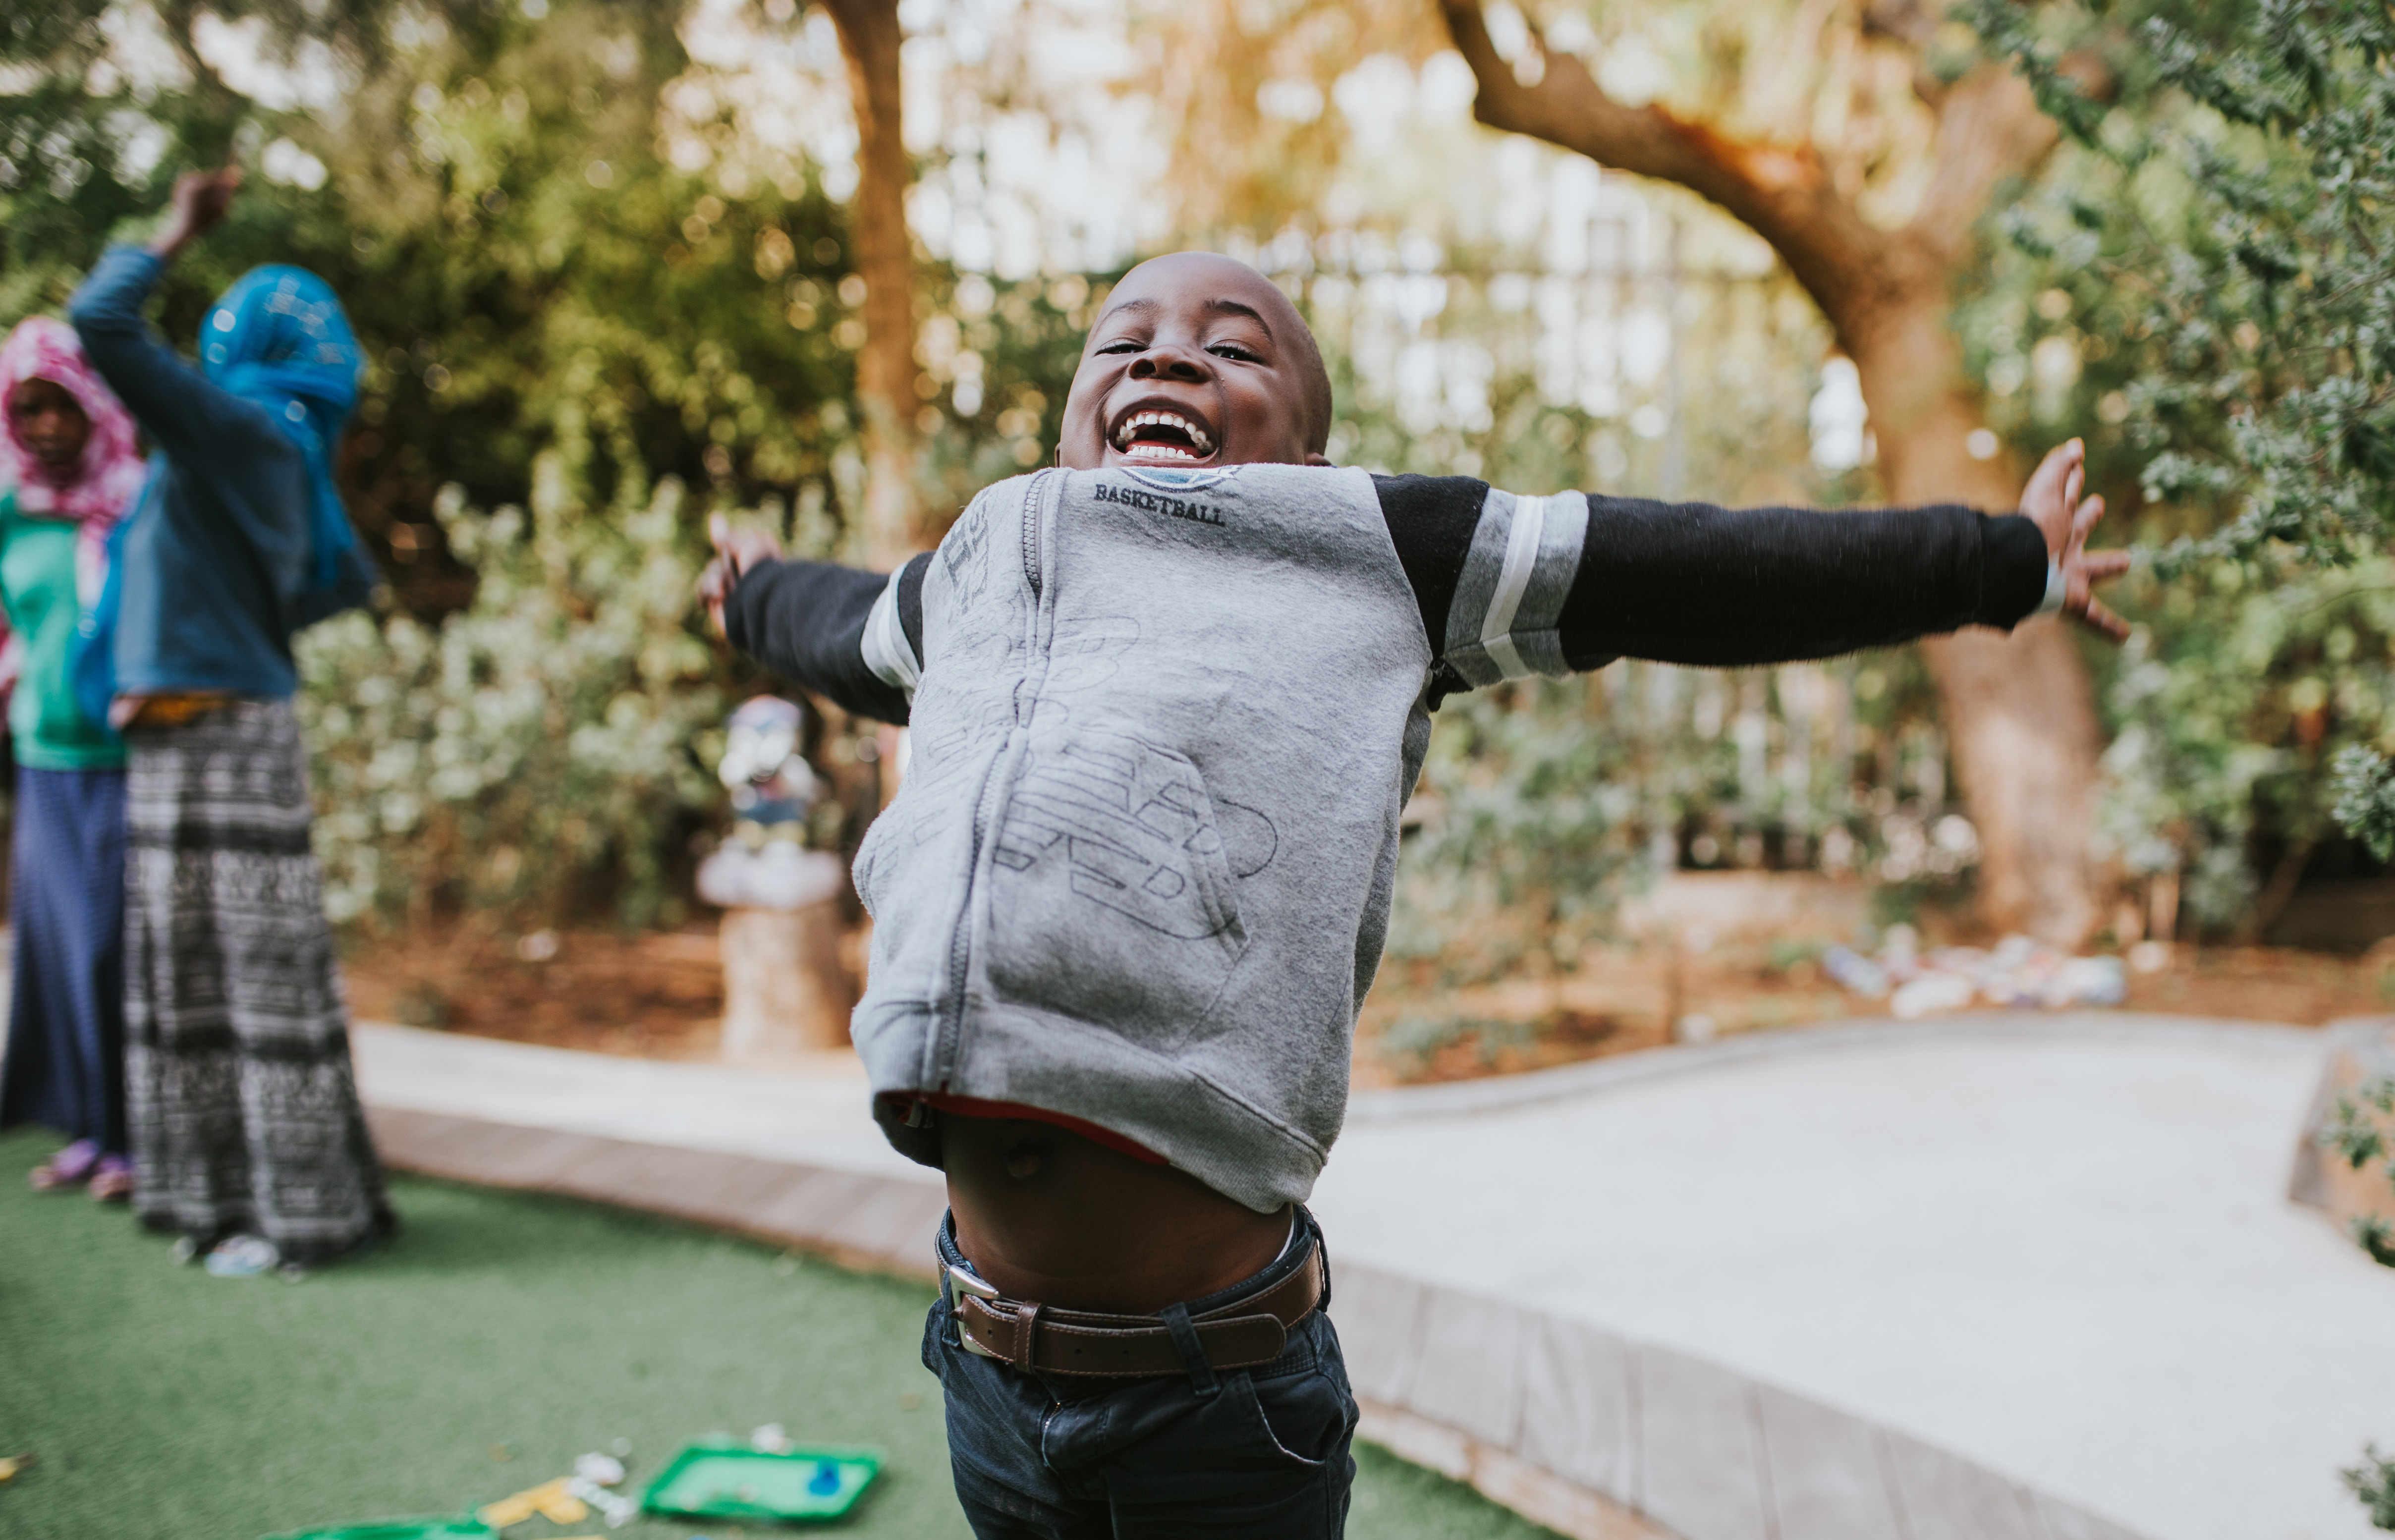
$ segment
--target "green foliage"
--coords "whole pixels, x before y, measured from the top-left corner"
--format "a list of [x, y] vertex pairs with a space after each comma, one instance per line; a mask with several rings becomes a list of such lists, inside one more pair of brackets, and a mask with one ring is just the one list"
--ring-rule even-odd
[[1401, 1073], [1417, 1073], [1445, 1048], [1459, 1042], [1472, 1044], [1483, 1067], [1494, 1066], [1503, 1052], [1528, 1048], [1538, 1038], [1541, 1023], [1485, 1017], [1413, 1013], [1400, 1017], [1374, 1038], [1371, 1047]]
[[2111, 496], [2115, 525], [2151, 547], [2149, 582], [2126, 597], [2150, 633], [2124, 657], [2109, 695], [2119, 736], [2108, 759], [2107, 833], [2130, 875], [2184, 870], [2198, 918], [2223, 924], [2246, 906], [2259, 884], [2252, 865], [2272, 849], [2300, 858], [2339, 822], [2382, 861], [2395, 846], [2395, 813], [2372, 823], [2374, 756], [2395, 749], [2395, 704], [2387, 689], [2391, 612], [2369, 594], [2390, 581], [2383, 553], [2395, 520], [2395, 257], [2385, 236], [2395, 201], [2395, 16], [2378, 0], [2161, 0], [2017, 7], [1978, 0], [1965, 10], [1990, 51], [2014, 59], [2070, 138], [2046, 175], [2000, 221], [2008, 238], [1960, 316], [1972, 363], [1990, 387], [1992, 421], [2031, 442], [2086, 434], [2093, 485]]
[[557, 919], [589, 911], [591, 893], [612, 895], [617, 918], [632, 926], [677, 918], [671, 855], [721, 791], [695, 756], [693, 743], [719, 726], [725, 703], [716, 655], [692, 630], [690, 592], [702, 557], [684, 531], [681, 485], [668, 479], [643, 505], [589, 508], [565, 498], [552, 454], [529, 513], [510, 506], [483, 515], [446, 496], [438, 509], [454, 548], [474, 563], [480, 579], [471, 606], [431, 626], [401, 613], [378, 620], [356, 612], [305, 633], [298, 651], [304, 679], [298, 704], [312, 749], [327, 907], [335, 919], [454, 907]]
[[2216, 559], [2198, 582], [2139, 582], [2131, 590], [2148, 617], [2119, 658], [2107, 696], [2115, 736], [2106, 753], [2099, 829], [2108, 853], [2133, 878], [2175, 872], [2184, 875], [2183, 901], [2201, 924], [2225, 928], [2249, 914], [2257, 886], [2250, 862], [2258, 834], [2267, 829], [2288, 854], [2299, 860], [2329, 833], [2332, 767], [2395, 743], [2395, 562], [2375, 557], [2351, 571], [2309, 570], [2280, 559], [2265, 567], [2274, 581], [2254, 581], [2248, 564]]
[[[2057, 284], [2078, 304], [2083, 326], [2117, 339], [2125, 435], [2141, 459], [2145, 497], [2180, 506], [2196, 526], [2159, 559], [2166, 573], [2282, 546], [2316, 563], [2347, 563], [2385, 542], [2395, 516], [2395, 253], [2383, 239], [2395, 195], [2395, 15], [2375, 0], [2279, 1], [2138, 16], [2139, 7], [2008, 7], [1985, 0], [1968, 12], [1992, 48], [2013, 58], [2083, 151], [2047, 195], [2013, 211], [2015, 243], [2051, 262]], [[2070, 72], [2068, 47], [2101, 54], [2119, 72], [2122, 102], [2108, 109], [2090, 98]]]
[[2385, 757], [2360, 745], [2349, 745], [2340, 751], [2334, 764], [2335, 800], [2334, 817], [2382, 863], [2395, 857], [2395, 766]]
[[2374, 1527], [2395, 1531], [2395, 1458], [2381, 1455], [2374, 1444], [2365, 1447], [2362, 1465], [2341, 1471], [2343, 1480], [2367, 1509]]
[[847, 270], [841, 215], [803, 171], [731, 195], [664, 153], [657, 95], [686, 65], [670, 9], [598, 0], [562, 0], [541, 19], [464, 1], [425, 8], [353, 2], [232, 8], [265, 20], [263, 57], [290, 66], [291, 93], [329, 79], [341, 89], [337, 111], [302, 99], [278, 108], [235, 94], [200, 59], [192, 14], [175, 7], [148, 41], [149, 75], [116, 66], [139, 13], [99, 10], [7, 59], [44, 81], [33, 97], [9, 99], [0, 168], [0, 322], [60, 303], [106, 240], [136, 232], [180, 170], [233, 156], [251, 173], [232, 221], [178, 264], [165, 287], [162, 320], [170, 337], [189, 338], [210, 295], [257, 261], [292, 261], [324, 273], [343, 296], [371, 363], [340, 473], [352, 512], [409, 609], [430, 618], [465, 603], [472, 576], [447, 557], [432, 500], [453, 481], [479, 507], [526, 500], [532, 466], [544, 453], [589, 498], [640, 507], [660, 475], [706, 490], [691, 506], [752, 504], [769, 492], [840, 506], [853, 491], [850, 349], [840, 284]]
[[[2395, 1162], [2390, 1162], [2384, 1120], [2395, 1113], [2395, 1075], [2376, 1075], [2338, 1097], [2316, 1139], [2319, 1144], [2358, 1172], [2375, 1162], [2383, 1178], [2395, 1185]], [[2366, 1214], [2354, 1218], [2348, 1228], [2358, 1244], [2379, 1264], [2395, 1268], [2395, 1227], [2378, 1216]]]
[[1389, 951], [1395, 962], [1435, 965], [1447, 983], [1476, 982], [1526, 967], [1571, 967], [1592, 942], [1608, 934], [1619, 902], [1674, 867], [1775, 867], [1862, 873], [1904, 888], [1910, 901], [1954, 894], [1978, 859], [1976, 831], [1947, 805], [1944, 742], [1928, 721], [1928, 681], [1908, 653], [1728, 674], [1627, 661], [1579, 679], [1523, 681], [1449, 700], [1438, 716], [1417, 806], [1422, 826], [1407, 837]]
[[2388, 1152], [2384, 1135], [2372, 1112], [2395, 1115], [2395, 1076], [2380, 1076], [2340, 1097], [2331, 1111], [2329, 1123], [2320, 1135], [2319, 1142], [2358, 1171], [2372, 1161], [2383, 1160]]
[[1628, 774], [1636, 742], [1594, 729], [1591, 697], [1599, 688], [1583, 682], [1539, 680], [1453, 699], [1442, 709], [1424, 769], [1424, 826], [1409, 839], [1390, 951], [1402, 959], [1446, 955], [1449, 970], [1464, 977], [1491, 977], [1516, 964], [1529, 947], [1551, 947], [1563, 961], [1601, 927], [1621, 891], [1640, 873], [1647, 843], [1635, 781]]
[[[177, 264], [161, 305], [167, 336], [189, 339], [209, 296], [253, 262], [292, 260], [327, 274], [344, 296], [371, 363], [340, 473], [352, 515], [393, 582], [396, 605], [321, 626], [300, 641], [329, 906], [344, 921], [470, 908], [532, 922], [606, 914], [636, 925], [676, 916], [694, 832], [718, 815], [721, 794], [692, 752], [756, 675], [705, 642], [691, 600], [707, 511], [755, 507], [808, 556], [853, 556], [862, 479], [851, 359], [861, 337], [843, 211], [802, 155], [765, 168], [688, 151], [729, 142], [733, 109], [672, 86], [689, 71], [671, 7], [559, 0], [536, 20], [514, 5], [346, 3], [218, 7], [262, 22], [260, 56], [297, 81], [337, 84], [338, 103], [244, 98], [201, 61], [193, 12], [35, 7], [0, 26], [0, 61], [39, 76], [32, 94], [0, 99], [0, 321], [60, 303], [106, 241], [138, 232], [179, 170], [237, 158], [251, 174], [231, 222]], [[925, 479], [954, 501], [1045, 453], [1094, 291], [1082, 280], [1008, 284], [929, 273]]]

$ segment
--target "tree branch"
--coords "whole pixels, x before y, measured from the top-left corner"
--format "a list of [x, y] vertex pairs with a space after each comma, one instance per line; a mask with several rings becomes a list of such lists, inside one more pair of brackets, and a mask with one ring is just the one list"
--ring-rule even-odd
[[1742, 143], [1679, 117], [1661, 106], [1627, 107], [1609, 96], [1574, 56], [1542, 50], [1545, 68], [1534, 85], [1523, 83], [1490, 38], [1477, 0], [1440, 0], [1449, 33], [1478, 83], [1475, 117], [1488, 126], [1529, 135], [1620, 170], [1677, 183], [1714, 202], [1767, 240], [1831, 320], [1844, 331], [1859, 293], [1898, 285], [1913, 276], [1902, 242], [1865, 223], [1851, 204], [1838, 195], [1813, 148]]
[[1976, 226], [2001, 182], [2033, 170], [2058, 143], [2059, 127], [2038, 108], [2030, 86], [2017, 72], [1996, 63], [1983, 63], [1954, 82], [1937, 105], [1938, 129], [1933, 175], [1905, 234], [1935, 254], [1941, 265], [1954, 261], [1973, 239]]

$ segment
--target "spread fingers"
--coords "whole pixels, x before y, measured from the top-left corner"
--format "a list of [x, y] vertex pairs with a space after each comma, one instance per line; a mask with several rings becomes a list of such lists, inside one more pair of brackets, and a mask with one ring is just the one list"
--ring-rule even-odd
[[2131, 631], [2125, 621], [2099, 600], [2090, 597], [2078, 617], [2083, 624], [2115, 642], [2125, 641]]

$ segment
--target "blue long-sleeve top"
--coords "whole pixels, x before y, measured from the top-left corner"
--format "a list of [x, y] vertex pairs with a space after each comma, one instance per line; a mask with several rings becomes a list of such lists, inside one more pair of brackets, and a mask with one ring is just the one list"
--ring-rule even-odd
[[303, 454], [263, 408], [212, 383], [172, 350], [145, 321], [141, 309], [164, 272], [164, 261], [146, 250], [116, 246], [105, 253], [69, 304], [68, 315], [91, 362], [146, 432], [164, 464], [125, 532], [115, 562], [119, 595], [114, 650], [117, 691], [130, 696], [197, 690], [258, 697], [288, 697], [298, 682], [290, 647], [291, 623], [310, 573], [311, 488]]

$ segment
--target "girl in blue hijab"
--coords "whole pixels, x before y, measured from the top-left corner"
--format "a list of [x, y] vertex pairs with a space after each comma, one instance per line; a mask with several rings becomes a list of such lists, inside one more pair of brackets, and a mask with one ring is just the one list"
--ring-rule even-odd
[[261, 267], [244, 276], [205, 315], [195, 371], [152, 333], [141, 309], [176, 254], [222, 219], [240, 178], [234, 170], [179, 178], [165, 231], [149, 248], [112, 248], [68, 308], [88, 357], [156, 447], [146, 492], [112, 540], [114, 559], [78, 670], [78, 691], [124, 730], [127, 755], [126, 1082], [139, 1218], [179, 1236], [177, 1255], [232, 1277], [311, 1266], [373, 1244], [391, 1224], [382, 1178], [353, 1089], [344, 999], [310, 840], [310, 776], [290, 700], [297, 684], [290, 640], [299, 627], [363, 599], [374, 581], [332, 479], [333, 457], [356, 399], [361, 353], [338, 298], [322, 279], [297, 267]]

